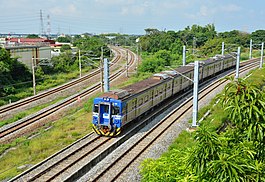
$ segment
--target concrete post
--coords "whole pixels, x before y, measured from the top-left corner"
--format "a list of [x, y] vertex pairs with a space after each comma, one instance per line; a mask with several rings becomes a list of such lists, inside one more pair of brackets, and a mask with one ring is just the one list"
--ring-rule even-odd
[[106, 58], [104, 58], [104, 92], [109, 92], [109, 60]]
[[253, 42], [251, 38], [250, 42], [250, 46], [249, 59], [252, 59], [252, 48], [253, 44], [252, 46]]
[[264, 46], [264, 42], [262, 42], [261, 47], [261, 53], [260, 64], [260, 68], [262, 68], [263, 64], [263, 60]]
[[237, 56], [236, 69], [236, 74], [235, 78], [238, 79], [239, 75], [239, 71], [240, 59], [240, 47], [238, 47]]
[[225, 44], [226, 43], [222, 42], [222, 54], [221, 52], [222, 56], [224, 56], [224, 52]]
[[184, 44], [183, 49], [183, 59], [182, 60], [183, 64], [181, 65], [185, 66], [186, 64], [186, 46]]
[[193, 99], [193, 114], [192, 127], [196, 127], [197, 126], [198, 110], [198, 92], [199, 76], [199, 61], [195, 61], [194, 66], [194, 82]]

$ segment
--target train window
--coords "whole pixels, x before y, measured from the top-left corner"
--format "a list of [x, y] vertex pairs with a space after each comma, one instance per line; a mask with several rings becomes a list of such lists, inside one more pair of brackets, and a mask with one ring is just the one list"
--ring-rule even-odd
[[139, 106], [143, 104], [143, 99], [142, 97], [139, 101]]
[[133, 102], [132, 100], [132, 111], [136, 106], [135, 107], [136, 102], [135, 99]]
[[98, 104], [94, 104], [93, 111], [94, 112], [98, 113], [98, 107], [99, 109]]
[[156, 96], [158, 96], [158, 92], [160, 91], [156, 90], [155, 95]]
[[145, 96], [145, 102], [148, 101], [148, 96], [149, 95]]
[[112, 115], [118, 115], [120, 112], [120, 110], [118, 106], [113, 106], [112, 109]]
[[109, 113], [109, 105], [103, 105], [104, 107], [104, 113]]

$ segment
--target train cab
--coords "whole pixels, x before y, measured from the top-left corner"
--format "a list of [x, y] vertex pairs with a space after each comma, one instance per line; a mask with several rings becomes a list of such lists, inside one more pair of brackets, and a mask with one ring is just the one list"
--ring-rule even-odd
[[121, 130], [122, 116], [122, 101], [111, 98], [105, 97], [101, 97], [103, 98], [96, 98], [94, 99], [93, 110], [93, 117], [92, 122], [94, 131], [99, 135], [110, 136], [115, 136], [119, 134]]

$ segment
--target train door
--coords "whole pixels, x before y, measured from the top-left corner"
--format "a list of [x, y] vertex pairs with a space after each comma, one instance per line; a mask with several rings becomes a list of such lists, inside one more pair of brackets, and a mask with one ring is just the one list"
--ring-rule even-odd
[[111, 119], [109, 118], [111, 118], [110, 109], [110, 104], [108, 103], [103, 103], [99, 104], [99, 119], [100, 125], [110, 126], [109, 127], [109, 129], [111, 125], [110, 124]]

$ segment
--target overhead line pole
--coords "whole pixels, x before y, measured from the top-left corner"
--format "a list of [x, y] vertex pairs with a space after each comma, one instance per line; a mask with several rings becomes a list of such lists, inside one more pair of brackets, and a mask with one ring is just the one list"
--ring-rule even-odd
[[194, 64], [194, 79], [193, 84], [194, 82], [193, 98], [193, 114], [192, 127], [196, 127], [197, 126], [198, 110], [198, 93], [199, 77], [199, 61], [195, 61]]
[[262, 68], [263, 64], [263, 60], [264, 46], [264, 42], [262, 42], [261, 47], [261, 53], [260, 64], [260, 68]]
[[34, 62], [35, 58], [33, 56], [32, 58], [32, 67], [33, 81], [33, 94], [35, 97], [36, 93], [36, 86], [35, 73], [35, 63]]
[[224, 56], [225, 44], [226, 43], [222, 42], [222, 54], [221, 52], [222, 56]]
[[236, 68], [236, 74], [235, 78], [238, 79], [239, 75], [239, 71], [240, 59], [240, 47], [238, 47], [237, 55]]
[[186, 46], [184, 44], [183, 49], [183, 51], [182, 64], [184, 67], [186, 64]]
[[252, 52], [253, 42], [251, 38], [250, 42], [250, 46], [249, 59], [252, 59]]
[[81, 68], [82, 67], [81, 62], [81, 57], [80, 53], [81, 55], [80, 50], [79, 48], [79, 66], [80, 74], [79, 72], [80, 79], [82, 77], [82, 73]]
[[101, 92], [104, 92], [103, 83], [104, 85], [103, 80], [103, 47], [101, 47], [101, 55], [100, 64], [100, 68], [101, 82]]

